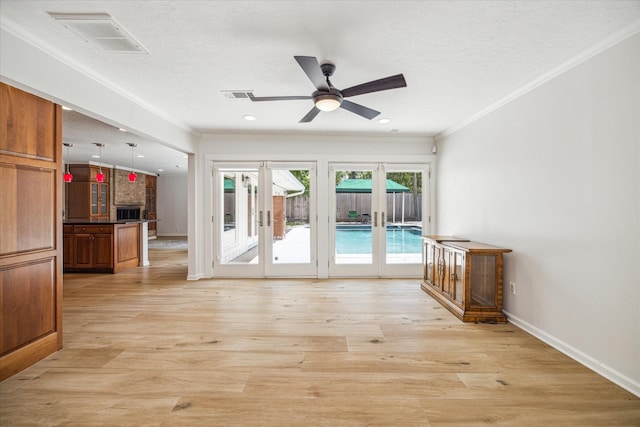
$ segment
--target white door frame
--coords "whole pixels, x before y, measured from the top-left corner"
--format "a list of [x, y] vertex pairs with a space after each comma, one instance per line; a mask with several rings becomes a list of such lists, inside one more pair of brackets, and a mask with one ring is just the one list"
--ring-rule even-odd
[[[425, 236], [424, 230], [429, 230], [428, 204], [430, 200], [429, 164], [421, 163], [381, 163], [330, 163], [328, 176], [329, 234], [328, 250], [329, 254], [329, 277], [413, 277], [420, 276], [422, 272], [422, 257], [419, 263], [411, 264], [397, 264], [387, 263], [386, 244], [386, 213], [389, 209], [386, 205], [386, 172], [418, 171], [422, 173], [422, 220], [421, 227]], [[365, 171], [372, 171], [372, 202], [370, 221], [372, 233], [372, 263], [338, 264], [335, 259], [336, 221], [336, 195], [335, 172], [342, 170]]]
[[[316, 179], [316, 164], [311, 162], [215, 161], [211, 167], [211, 203], [209, 207], [211, 220], [210, 234], [212, 238], [211, 259], [211, 277], [283, 277], [287, 276], [310, 277], [318, 277], [317, 250]], [[308, 169], [310, 173], [310, 189], [309, 212], [310, 216], [309, 241], [310, 263], [276, 263], [273, 259], [273, 246], [274, 242], [273, 231], [273, 185], [272, 172], [279, 169]], [[249, 228], [254, 221], [247, 220], [255, 215], [258, 220], [257, 261], [249, 263], [231, 263], [223, 259], [225, 252], [224, 243], [225, 239], [224, 218], [219, 214], [224, 205], [224, 181], [221, 181], [221, 173], [250, 177], [251, 185], [257, 184], [258, 188], [257, 200], [252, 212], [246, 217], [235, 218], [235, 232], [242, 234], [236, 236], [239, 253], [246, 249], [245, 223]], [[246, 205], [248, 198], [242, 192], [236, 191], [236, 206]]]

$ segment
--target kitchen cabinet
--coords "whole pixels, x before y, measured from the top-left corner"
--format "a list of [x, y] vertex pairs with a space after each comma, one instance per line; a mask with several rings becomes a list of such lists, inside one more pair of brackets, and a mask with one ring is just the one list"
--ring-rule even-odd
[[104, 182], [97, 182], [96, 175], [101, 168], [91, 165], [69, 165], [69, 169], [73, 176], [73, 181], [66, 184], [66, 189], [67, 211], [66, 218], [69, 220], [84, 220], [88, 219], [92, 222], [109, 222], [110, 218], [110, 169], [102, 168], [102, 172], [104, 175]]
[[63, 244], [64, 248], [64, 272], [106, 272], [115, 273], [130, 268], [138, 266], [140, 257], [140, 243], [139, 238], [140, 222], [133, 223], [117, 223], [101, 224], [87, 223], [70, 225], [66, 224], [64, 228]]

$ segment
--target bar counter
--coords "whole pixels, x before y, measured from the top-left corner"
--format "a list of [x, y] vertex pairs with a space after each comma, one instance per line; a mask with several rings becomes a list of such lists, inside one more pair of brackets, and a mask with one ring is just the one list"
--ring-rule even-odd
[[158, 220], [126, 220], [111, 222], [99, 222], [84, 220], [71, 220], [63, 222], [64, 273], [75, 272], [116, 273], [133, 267], [149, 265], [148, 256], [148, 223]]

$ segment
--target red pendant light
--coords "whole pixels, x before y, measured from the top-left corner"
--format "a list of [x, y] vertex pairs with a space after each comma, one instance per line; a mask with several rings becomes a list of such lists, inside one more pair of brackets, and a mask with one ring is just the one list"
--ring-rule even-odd
[[69, 148], [73, 146], [73, 144], [67, 143], [63, 143], [63, 144], [67, 149], [67, 150], [66, 171], [63, 176], [64, 182], [68, 183], [72, 182], [73, 176], [70, 172], [69, 169], [69, 163], [70, 159], [69, 158]]
[[104, 182], [105, 177], [103, 173], [102, 174], [101, 166], [102, 160], [101, 149], [106, 145], [102, 143], [94, 143], [95, 145], [99, 147], [99, 159], [100, 157], [99, 171], [96, 175], [96, 181], [100, 183]]
[[134, 173], [133, 169], [134, 161], [134, 148], [138, 145], [134, 143], [127, 143], [131, 148], [131, 153], [132, 151], [131, 158], [131, 172], [128, 176], [129, 183], [130, 182], [135, 182], [138, 176]]

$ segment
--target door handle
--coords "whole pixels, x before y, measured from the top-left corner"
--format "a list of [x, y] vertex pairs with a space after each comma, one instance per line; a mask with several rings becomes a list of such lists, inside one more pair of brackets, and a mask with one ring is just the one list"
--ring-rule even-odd
[[268, 227], [271, 226], [271, 211], [267, 211], [267, 225]]
[[377, 211], [374, 211], [374, 227], [377, 227]]
[[263, 212], [261, 209], [259, 212], [259, 226], [262, 227], [263, 225]]
[[380, 213], [381, 227], [385, 227], [385, 225], [386, 221], [384, 212], [382, 212]]

